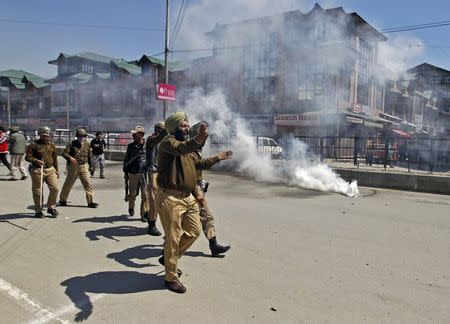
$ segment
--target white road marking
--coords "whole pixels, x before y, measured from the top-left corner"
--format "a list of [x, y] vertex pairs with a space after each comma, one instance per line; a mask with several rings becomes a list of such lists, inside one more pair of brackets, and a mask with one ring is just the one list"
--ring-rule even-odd
[[[64, 306], [55, 312], [43, 307], [37, 301], [32, 298], [27, 294], [18, 288], [1, 278], [0, 279], [0, 291], [16, 302], [22, 307], [29, 312], [38, 318], [29, 322], [31, 324], [44, 324], [49, 322], [53, 320], [59, 321], [60, 323], [69, 324], [70, 322], [59, 317], [74, 312], [79, 312], [80, 310], [72, 304]], [[105, 294], [97, 294], [84, 301], [78, 302], [78, 304], [86, 304], [102, 298]]]
[[25, 309], [39, 318], [47, 318], [57, 320], [62, 323], [69, 323], [68, 321], [59, 318], [56, 314], [49, 310], [41, 306], [38, 302], [34, 300], [20, 289], [12, 285], [6, 281], [0, 278], [0, 291], [2, 292], [15, 301], [21, 306]]
[[[76, 312], [80, 312], [80, 309], [75, 306], [72, 304], [65, 306], [54, 312], [55, 317], [46, 316], [29, 322], [28, 324], [43, 324], [47, 323], [52, 320], [57, 319], [62, 316], [68, 314]], [[85, 305], [101, 298], [104, 297], [104, 294], [97, 294], [87, 299], [86, 299], [82, 301], [78, 301], [77, 304], [81, 305]]]

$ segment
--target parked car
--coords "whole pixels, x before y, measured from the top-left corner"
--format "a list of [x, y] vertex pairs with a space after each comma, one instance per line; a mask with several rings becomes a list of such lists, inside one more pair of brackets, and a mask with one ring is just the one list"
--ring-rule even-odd
[[54, 141], [56, 145], [67, 144], [71, 139], [71, 133], [69, 129], [55, 129], [52, 135]]
[[257, 152], [261, 154], [270, 154], [273, 159], [282, 159], [283, 157], [283, 150], [281, 146], [279, 146], [277, 142], [273, 139], [269, 137], [261, 137], [257, 136], [259, 137], [254, 137], [257, 144]]

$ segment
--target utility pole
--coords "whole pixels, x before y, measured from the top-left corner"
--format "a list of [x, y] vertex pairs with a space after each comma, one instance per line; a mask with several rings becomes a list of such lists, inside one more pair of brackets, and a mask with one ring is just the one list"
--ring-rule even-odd
[[[169, 0], [166, 0], [166, 15], [165, 36], [165, 51], [164, 49], [165, 57], [165, 84], [168, 84], [169, 80], [168, 58], [169, 51], [168, 46], [169, 25]], [[165, 121], [166, 117], [166, 116], [168, 108], [168, 101], [164, 99], [163, 118]]]
[[70, 82], [66, 81], [66, 127], [69, 131], [70, 130], [69, 117], [69, 83]]

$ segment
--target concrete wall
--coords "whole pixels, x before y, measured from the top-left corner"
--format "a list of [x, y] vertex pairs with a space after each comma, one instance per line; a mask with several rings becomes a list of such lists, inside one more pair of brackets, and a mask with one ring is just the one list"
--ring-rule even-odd
[[450, 178], [441, 176], [412, 174], [389, 173], [345, 169], [334, 169], [339, 175], [347, 181], [355, 179], [358, 181], [358, 185], [363, 186], [383, 188], [404, 190], [443, 194], [450, 194]]

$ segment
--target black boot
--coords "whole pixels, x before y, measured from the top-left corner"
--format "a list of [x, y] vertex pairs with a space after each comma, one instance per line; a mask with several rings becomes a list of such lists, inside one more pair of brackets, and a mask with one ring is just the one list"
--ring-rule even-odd
[[153, 220], [148, 219], [148, 223], [149, 227], [148, 226], [147, 234], [151, 235], [152, 236], [161, 236], [161, 232], [157, 229], [156, 225], [156, 221], [151, 221]]
[[227, 252], [231, 247], [232, 246], [222, 246], [217, 243], [217, 241], [216, 237], [214, 237], [209, 240], [209, 244], [212, 256], [219, 256], [219, 255]]
[[48, 208], [47, 212], [54, 218], [56, 218], [59, 214], [56, 209]]
[[35, 215], [35, 217], [40, 218], [44, 218], [44, 214], [41, 212], [36, 212]]

